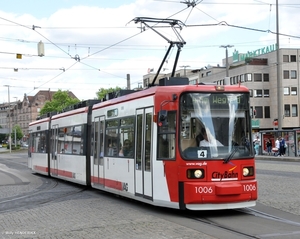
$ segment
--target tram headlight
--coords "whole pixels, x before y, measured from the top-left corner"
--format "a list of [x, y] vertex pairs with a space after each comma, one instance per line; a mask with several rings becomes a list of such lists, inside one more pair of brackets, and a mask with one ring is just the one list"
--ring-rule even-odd
[[254, 168], [252, 167], [244, 167], [243, 170], [243, 176], [246, 177], [253, 176], [254, 174]]
[[187, 178], [190, 179], [200, 179], [204, 178], [204, 170], [202, 169], [188, 169], [187, 172]]
[[202, 171], [200, 170], [195, 170], [194, 172], [194, 176], [197, 178], [201, 178], [202, 174]]

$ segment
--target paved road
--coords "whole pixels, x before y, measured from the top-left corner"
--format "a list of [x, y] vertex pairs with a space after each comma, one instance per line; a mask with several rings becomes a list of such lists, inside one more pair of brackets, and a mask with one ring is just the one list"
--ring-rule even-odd
[[[91, 238], [138, 238], [152, 238], [165, 239], [174, 238], [213, 239], [213, 238], [189, 227], [180, 225], [174, 222], [150, 213], [140, 205], [135, 206], [135, 203], [114, 197], [110, 195], [94, 190], [90, 190], [81, 194], [53, 202], [44, 204], [34, 208], [24, 209], [12, 212], [4, 212], [0, 213], [0, 238], [39, 238], [48, 239], [57, 238], [61, 239], [68, 238], [82, 238], [86, 239]], [[259, 187], [259, 194], [258, 207], [261, 203], [296, 215], [300, 215], [300, 199], [299, 181], [300, 163], [294, 159], [289, 160], [277, 158], [278, 162], [270, 161], [270, 158], [257, 157], [257, 176]], [[8, 168], [4, 165], [0, 163], [0, 204], [9, 197], [20, 195], [25, 192], [30, 192], [35, 190], [42, 185], [42, 181], [40, 177], [31, 173], [29, 169], [24, 168], [27, 162], [26, 155], [26, 151], [21, 154], [0, 154], [0, 158], [15, 164], [16, 169]]]
[[[10, 212], [4, 212], [0, 213], [0, 238], [9, 239], [23, 238], [62, 239], [68, 238], [77, 239], [102, 238], [113, 239], [117, 238], [128, 239], [152, 238], [157, 239], [182, 238], [213, 239], [213, 237], [208, 236], [200, 232], [165, 219], [161, 218], [149, 213], [149, 210], [144, 210], [143, 205], [134, 203], [96, 190], [88, 190], [83, 193], [79, 193], [68, 198], [64, 198], [50, 203], [46, 203], [37, 207]], [[5, 182], [0, 188], [0, 208], [2, 203], [9, 197], [20, 195], [25, 192], [32, 191], [32, 192], [42, 185], [42, 181], [39, 176], [35, 176], [29, 169], [21, 170], [18, 175], [17, 170], [11, 169], [0, 163], [0, 181], [3, 176]], [[19, 164], [26, 164], [26, 153], [21, 154], [9, 154], [0, 154], [0, 158]]]

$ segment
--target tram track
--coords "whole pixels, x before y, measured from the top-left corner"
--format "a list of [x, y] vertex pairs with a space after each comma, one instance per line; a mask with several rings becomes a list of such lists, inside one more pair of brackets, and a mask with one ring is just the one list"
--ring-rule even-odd
[[25, 209], [31, 209], [43, 205], [66, 199], [71, 196], [78, 194], [86, 190], [86, 187], [72, 184], [68, 182], [67, 183], [58, 179], [44, 177], [40, 175], [40, 179], [43, 181], [42, 185], [33, 191], [26, 193], [21, 194], [17, 196], [8, 197], [0, 199], [0, 213], [7, 212], [17, 211]]
[[[239, 238], [281, 238], [300, 238], [300, 223], [299, 221], [278, 216], [268, 213], [251, 208], [245, 208], [243, 209], [237, 209], [227, 210], [208, 212], [202, 212], [200, 216], [198, 212], [190, 212], [184, 215], [185, 217], [190, 219], [199, 223], [198, 228], [203, 228], [204, 225], [209, 227], [209, 228], [220, 232], [220, 231], [229, 235], [233, 235]], [[228, 238], [223, 235], [223, 238]]]
[[300, 223], [298, 222], [297, 222], [283, 218], [273, 215], [263, 212], [256, 210], [252, 208], [247, 208], [245, 209], [236, 209], [236, 211], [239, 211], [250, 215], [254, 215], [254, 216], [268, 219], [291, 225], [299, 226], [300, 228]]
[[229, 232], [242, 237], [245, 238], [253, 238], [258, 239], [261, 238], [254, 235], [246, 233], [240, 230], [235, 229], [231, 227], [229, 227], [225, 225], [220, 224], [214, 221], [207, 218], [193, 217], [192, 215], [191, 217], [187, 217], [193, 220], [209, 226], [213, 228], [224, 230], [224, 231]]

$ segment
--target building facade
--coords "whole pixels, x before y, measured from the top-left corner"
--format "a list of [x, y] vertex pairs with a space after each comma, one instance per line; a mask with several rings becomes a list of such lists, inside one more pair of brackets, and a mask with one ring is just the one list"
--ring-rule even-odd
[[[36, 95], [32, 96], [27, 96], [25, 93], [22, 102], [21, 100], [13, 102], [0, 104], [0, 123], [1, 127], [5, 129], [9, 129], [9, 121], [12, 129], [15, 125], [19, 125], [21, 128], [24, 136], [27, 137], [29, 132], [28, 131], [28, 127], [30, 122], [34, 121], [39, 115], [40, 110], [42, 109], [46, 101], [51, 101], [56, 91], [39, 91]], [[78, 98], [71, 92], [69, 92], [69, 96], [73, 98]]]
[[[239, 54], [235, 51], [233, 56], [228, 58], [228, 72], [226, 68], [226, 59], [222, 59], [225, 66], [209, 66], [198, 69], [188, 69], [176, 71], [176, 76], [185, 76], [189, 78], [190, 84], [205, 83], [213, 83], [221, 85], [228, 84], [241, 84], [249, 88], [250, 92], [250, 101], [252, 120], [252, 126], [254, 131], [271, 130], [276, 130], [278, 123], [278, 118], [281, 117], [282, 129], [288, 130], [300, 128], [299, 111], [299, 104], [300, 100], [299, 96], [300, 80], [299, 82], [300, 58], [300, 49], [279, 49], [279, 64], [277, 64], [277, 54], [276, 47], [270, 47], [266, 49], [263, 48], [249, 54]], [[148, 74], [144, 76], [144, 83], [152, 80], [155, 74]], [[278, 102], [278, 96], [280, 93], [282, 97], [282, 102]], [[277, 115], [281, 106], [282, 116]], [[281, 87], [278, 87], [278, 80], [281, 81]], [[278, 76], [277, 72], [281, 74]]]

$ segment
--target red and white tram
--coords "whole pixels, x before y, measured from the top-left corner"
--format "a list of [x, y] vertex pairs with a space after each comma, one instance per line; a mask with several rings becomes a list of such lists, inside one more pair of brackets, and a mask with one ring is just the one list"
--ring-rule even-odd
[[30, 123], [30, 147], [29, 168], [38, 173], [46, 173], [50, 176], [67, 180], [158, 206], [181, 209], [200, 210], [229, 209], [255, 206], [257, 196], [257, 182], [255, 178], [255, 163], [251, 135], [251, 120], [249, 110], [249, 92], [247, 88], [240, 85], [229, 86], [211, 85], [165, 85], [153, 87], [97, 103], [92, 101], [81, 107], [34, 122]]
[[35, 172], [46, 175], [49, 175], [49, 160], [47, 152], [49, 150], [45, 147], [50, 144], [49, 143], [49, 137], [48, 135], [49, 131], [50, 117], [45, 117], [45, 118], [35, 121], [29, 124], [29, 129], [30, 135], [28, 165], [28, 167], [32, 169]]

